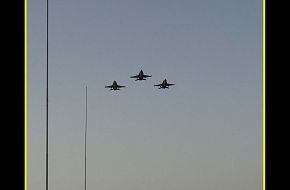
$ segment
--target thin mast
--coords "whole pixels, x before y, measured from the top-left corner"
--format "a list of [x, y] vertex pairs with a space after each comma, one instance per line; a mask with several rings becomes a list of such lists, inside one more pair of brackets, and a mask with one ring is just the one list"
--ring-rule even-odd
[[48, 131], [49, 133], [48, 128], [48, 0], [46, 0], [46, 31], [46, 43], [47, 47], [46, 48], [47, 52], [46, 53], [47, 58], [46, 71], [47, 69], [46, 78], [46, 190], [48, 190]]
[[85, 180], [85, 190], [86, 190], [86, 186], [87, 186], [86, 182], [86, 178], [87, 174], [86, 176], [87, 162], [86, 164], [87, 160], [87, 153], [86, 149], [87, 141], [87, 87], [86, 85], [86, 90], [85, 105], [86, 103], [85, 108], [85, 168], [84, 172]]

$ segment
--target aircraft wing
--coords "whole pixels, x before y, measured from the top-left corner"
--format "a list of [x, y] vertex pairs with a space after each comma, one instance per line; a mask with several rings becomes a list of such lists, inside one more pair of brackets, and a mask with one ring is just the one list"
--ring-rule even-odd
[[129, 78], [138, 78], [140, 76], [138, 75], [134, 75], [136, 76], [132, 76]]
[[122, 88], [126, 86], [117, 85], [118, 88]]
[[143, 77], [151, 77], [153, 76], [147, 75], [143, 75]]
[[153, 85], [156, 86], [161, 86], [163, 84], [156, 84], [158, 85]]
[[176, 84], [173, 84], [167, 83], [167, 86], [171, 86]]
[[111, 86], [105, 86], [105, 88], [113, 88], [113, 85], [109, 85]]

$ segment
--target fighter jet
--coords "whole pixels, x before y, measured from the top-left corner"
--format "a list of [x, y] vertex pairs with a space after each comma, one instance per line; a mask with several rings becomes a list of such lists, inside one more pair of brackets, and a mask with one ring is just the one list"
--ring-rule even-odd
[[167, 83], [167, 82], [166, 78], [161, 84], [154, 85], [154, 86], [158, 86], [160, 87], [157, 89], [161, 89], [170, 88], [168, 87], [175, 84], [173, 84]]
[[141, 80], [146, 80], [147, 77], [153, 77], [149, 75], [145, 75], [142, 70], [141, 70], [138, 75], [132, 76], [129, 78], [136, 78], [135, 82], [136, 81]]
[[121, 90], [119, 89], [125, 87], [126, 86], [122, 86], [118, 85], [116, 81], [113, 81], [113, 84], [109, 86], [105, 86], [105, 88], [110, 88], [110, 90]]

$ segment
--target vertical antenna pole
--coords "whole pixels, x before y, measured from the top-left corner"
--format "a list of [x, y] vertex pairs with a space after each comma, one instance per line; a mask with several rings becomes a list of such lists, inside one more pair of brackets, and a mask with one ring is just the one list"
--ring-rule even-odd
[[46, 0], [46, 22], [47, 20], [46, 25], [47, 23], [46, 28], [46, 42], [47, 48], [46, 46], [47, 52], [46, 52], [47, 54], [47, 58], [46, 62], [47, 60], [46, 69], [47, 71], [46, 76], [47, 74], [46, 83], [46, 190], [48, 190], [48, 0]]
[[85, 179], [85, 190], [86, 190], [86, 185], [87, 187], [86, 181], [87, 183], [86, 179], [86, 175], [87, 163], [86, 164], [87, 160], [87, 156], [86, 153], [87, 153], [86, 149], [87, 141], [87, 87], [86, 85], [86, 90], [85, 105], [86, 103], [85, 108], [85, 169], [84, 173]]

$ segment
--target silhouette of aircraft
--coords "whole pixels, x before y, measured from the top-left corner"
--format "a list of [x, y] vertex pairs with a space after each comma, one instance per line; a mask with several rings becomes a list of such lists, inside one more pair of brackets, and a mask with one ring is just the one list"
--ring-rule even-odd
[[142, 70], [141, 70], [138, 75], [132, 76], [129, 78], [136, 78], [136, 80], [134, 81], [141, 80], [146, 80], [147, 77], [153, 77], [149, 75], [145, 75]]
[[159, 89], [162, 89], [169, 88], [169, 86], [175, 85], [173, 84], [167, 83], [167, 80], [166, 79], [161, 83], [153, 86], [159, 86], [158, 90]]
[[125, 87], [126, 86], [122, 86], [118, 85], [116, 81], [113, 81], [113, 84], [109, 86], [105, 86], [105, 88], [110, 88], [110, 90], [121, 90], [119, 89]]

